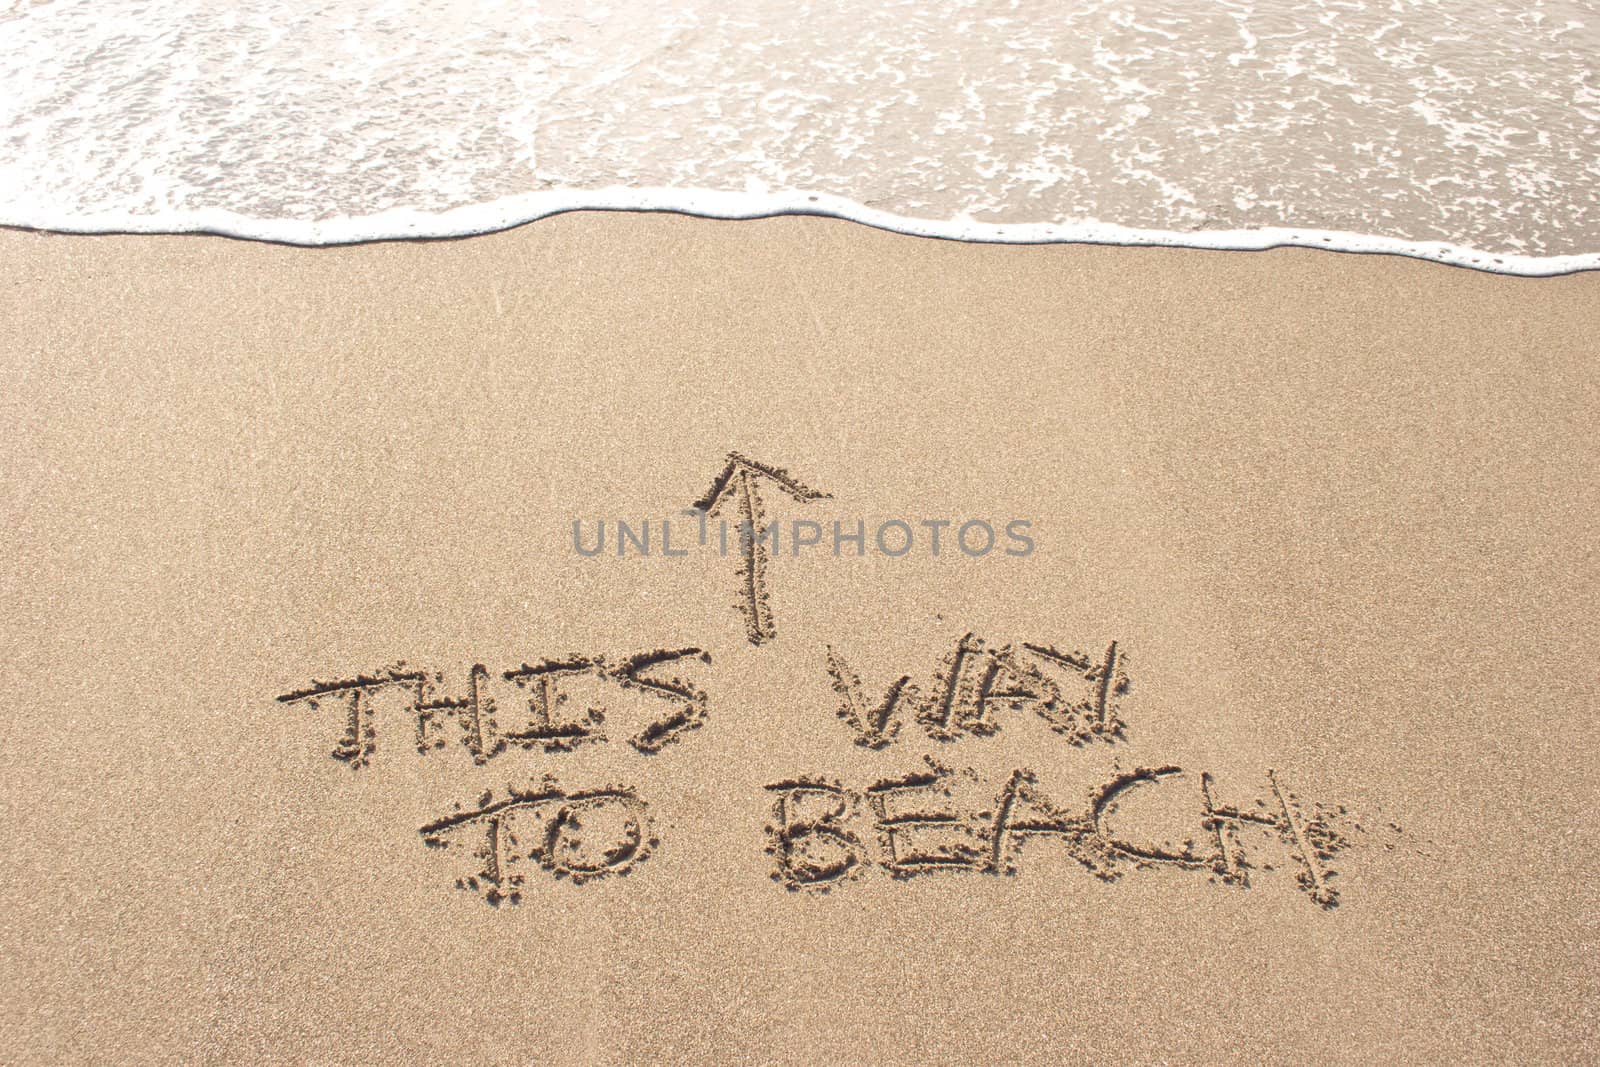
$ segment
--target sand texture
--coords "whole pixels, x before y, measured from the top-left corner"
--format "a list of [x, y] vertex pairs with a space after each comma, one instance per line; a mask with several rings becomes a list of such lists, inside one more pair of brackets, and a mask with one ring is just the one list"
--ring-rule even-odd
[[[0, 1061], [352, 1063], [1577, 1062], [1600, 1055], [1596, 560], [1600, 273], [1529, 281], [1376, 256], [959, 245], [809, 218], [720, 223], [664, 215], [572, 214], [481, 239], [305, 250], [203, 237], [70, 237], [0, 231], [0, 405], [7, 429], [0, 471], [0, 674], [7, 700]], [[652, 531], [651, 552], [617, 551], [617, 519]], [[778, 545], [739, 539], [748, 520], [777, 526]]]

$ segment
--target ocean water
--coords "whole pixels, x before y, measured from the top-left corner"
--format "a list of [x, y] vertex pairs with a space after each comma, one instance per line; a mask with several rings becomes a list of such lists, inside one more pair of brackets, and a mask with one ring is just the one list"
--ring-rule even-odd
[[1545, 274], [1600, 267], [1600, 0], [1220, 0], [753, 2], [614, 3], [348, 0], [14, 0], [0, 14], [0, 223], [68, 231], [211, 232], [308, 244], [483, 232], [570, 208], [659, 208], [730, 217], [813, 211], [924, 235], [1003, 241], [1083, 240], [1247, 248], [1289, 243], [1417, 255], [1508, 273]]

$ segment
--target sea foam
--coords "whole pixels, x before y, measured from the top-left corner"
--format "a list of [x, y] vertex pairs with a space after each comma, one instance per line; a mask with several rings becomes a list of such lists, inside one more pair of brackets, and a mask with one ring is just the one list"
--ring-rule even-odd
[[998, 0], [820, 4], [530, 5], [502, 0], [343, 0], [304, 9], [257, 0], [230, 3], [55, 0], [0, 12], [0, 224], [73, 232], [204, 232], [307, 245], [478, 234], [577, 209], [675, 211], [722, 218], [818, 213], [924, 237], [1011, 243], [1077, 242], [1246, 249], [1291, 245], [1398, 254], [1509, 274], [1545, 275], [1600, 268], [1600, 12], [1594, 0], [1433, 4], [1380, 0], [1111, 0], [1064, 9]]

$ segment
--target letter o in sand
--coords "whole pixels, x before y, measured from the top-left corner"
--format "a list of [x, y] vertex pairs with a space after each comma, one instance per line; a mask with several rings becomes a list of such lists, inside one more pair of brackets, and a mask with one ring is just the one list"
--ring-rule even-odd
[[[980, 557], [992, 550], [995, 542], [995, 533], [993, 527], [987, 522], [983, 520], [970, 520], [961, 526], [958, 535], [958, 539], [961, 551], [965, 554], [972, 557]], [[975, 528], [981, 529], [986, 539], [983, 543], [981, 548], [975, 549], [968, 545], [968, 532]]]
[[622, 791], [598, 791], [569, 797], [546, 827], [535, 854], [543, 866], [557, 875], [570, 877], [575, 881], [606, 874], [626, 871], [647, 856], [650, 850], [644, 804], [636, 797]]
[[[876, 533], [876, 542], [879, 549], [884, 555], [895, 557], [903, 556], [911, 550], [913, 539], [913, 533], [909, 524], [902, 520], [895, 519], [884, 522], [879, 527]], [[891, 551], [886, 543], [885, 531], [894, 526], [904, 532], [904, 545], [896, 551]]]

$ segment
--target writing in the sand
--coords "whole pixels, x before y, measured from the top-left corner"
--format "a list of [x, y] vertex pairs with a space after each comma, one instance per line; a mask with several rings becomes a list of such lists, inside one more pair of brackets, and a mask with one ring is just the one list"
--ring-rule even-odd
[[[1256, 799], [1246, 807], [1218, 803], [1212, 774], [1189, 775], [1177, 765], [1137, 768], [1112, 775], [1073, 808], [1048, 796], [1033, 771], [1018, 768], [1000, 782], [986, 782], [972, 769], [955, 771], [930, 758], [919, 769], [855, 788], [821, 777], [796, 778], [767, 785], [772, 801], [767, 850], [773, 858], [772, 878], [792, 890], [827, 890], [878, 871], [898, 879], [948, 871], [1012, 876], [1021, 869], [1023, 847], [1030, 841], [1049, 840], [1099, 879], [1114, 880], [1127, 870], [1171, 867], [1204, 872], [1226, 885], [1248, 886], [1251, 869], [1272, 870], [1272, 863], [1253, 859], [1260, 850], [1275, 858], [1286, 855], [1297, 868], [1296, 882], [1317, 904], [1331, 908], [1339, 899], [1330, 862], [1348, 841], [1334, 823], [1343, 810], [1304, 804], [1268, 770], [1269, 799]], [[1192, 829], [1199, 834], [1178, 844], [1141, 832], [1140, 821], [1123, 810], [1136, 792], [1183, 788], [1186, 778], [1197, 795], [1181, 807], [1193, 812]]]
[[[402, 734], [419, 753], [428, 754], [449, 747], [451, 735], [480, 764], [515, 749], [569, 752], [578, 746], [620, 740], [639, 752], [652, 755], [707, 722], [708, 694], [696, 676], [710, 668], [711, 654], [697, 647], [607, 653], [574, 653], [493, 672], [479, 663], [461, 672], [459, 687], [450, 690], [441, 671], [396, 664], [379, 670], [312, 684], [277, 697], [279, 703], [338, 708], [338, 739], [330, 755], [357, 770], [368, 765], [379, 751], [378, 717], [407, 722]], [[858, 744], [878, 750], [897, 739], [904, 720], [914, 721], [930, 739], [943, 742], [998, 733], [1004, 712], [1031, 711], [1073, 745], [1121, 736], [1120, 702], [1131, 686], [1125, 653], [1114, 640], [1100, 653], [1066, 651], [1041, 643], [996, 646], [969, 632], [938, 660], [930, 680], [920, 685], [908, 673], [891, 682], [880, 699], [869, 699], [841, 649], [827, 648], [826, 669], [839, 702], [836, 714]]]
[[[1346, 839], [1333, 827], [1341, 811], [1302, 803], [1269, 771], [1264, 795], [1241, 807], [1218, 801], [1213, 776], [1167, 765], [1116, 772], [1074, 807], [1056, 802], [1027, 768], [989, 782], [973, 769], [954, 770], [925, 755], [921, 764], [904, 774], [850, 787], [826, 777], [798, 776], [765, 785], [771, 878], [791, 890], [824, 892], [877, 873], [903, 879], [932, 873], [1016, 875], [1026, 842], [1047, 840], [1094, 876], [1111, 881], [1129, 870], [1165, 867], [1204, 872], [1223, 885], [1248, 886], [1255, 854], [1292, 860], [1298, 886], [1323, 907], [1338, 901], [1331, 861]], [[442, 671], [397, 665], [303, 687], [278, 697], [282, 703], [332, 710], [333, 757], [360, 771], [385, 752], [430, 755], [458, 746], [480, 765], [517, 750], [559, 754], [616, 742], [645, 757], [684, 740], [711, 721], [712, 657], [698, 647], [567, 654], [494, 671], [474, 663], [449, 687]], [[1132, 688], [1126, 648], [1112, 640], [1090, 653], [1033, 641], [999, 644], [968, 632], [934, 658], [922, 677], [903, 674], [869, 697], [845, 650], [829, 645], [818, 666], [836, 696], [835, 727], [856, 744], [874, 750], [912, 745], [912, 734], [941, 746], [997, 734], [1020, 716], [1038, 718], [1069, 746], [1116, 741], [1126, 734], [1123, 701]], [[657, 844], [647, 799], [630, 784], [611, 783], [574, 788], [549, 775], [531, 786], [483, 793], [419, 829], [425, 844], [464, 857], [456, 885], [494, 904], [520, 902], [530, 877], [566, 878], [576, 883], [628, 873], [650, 858]], [[1128, 801], [1187, 788], [1194, 835], [1173, 846], [1171, 836], [1143, 830]]]
[[487, 790], [469, 807], [458, 804], [451, 813], [422, 827], [419, 832], [428, 847], [467, 853], [471, 870], [455, 880], [456, 887], [480, 894], [489, 904], [520, 903], [530, 866], [557, 878], [569, 878], [575, 883], [609, 875], [624, 875], [647, 859], [658, 840], [651, 834], [647, 803], [631, 788], [617, 785], [567, 791], [553, 778], [548, 777], [526, 790], [509, 790], [503, 797]]
[[[796, 776], [752, 788], [751, 802], [771, 805], [766, 845], [772, 879], [792, 890], [823, 892], [878, 872], [902, 879], [933, 873], [1015, 875], [1025, 843], [1042, 839], [1101, 879], [1115, 879], [1131, 867], [1200, 870], [1224, 885], [1246, 886], [1258, 854], [1291, 856], [1300, 889], [1325, 908], [1338, 901], [1331, 861], [1348, 839], [1333, 827], [1343, 810], [1303, 804], [1268, 771], [1268, 794], [1242, 806], [1220, 802], [1211, 774], [1190, 775], [1174, 763], [1114, 771], [1077, 804], [1061, 805], [1025, 767], [989, 781], [976, 770], [953, 771], [924, 752], [912, 771], [854, 787], [824, 777]], [[412, 749], [425, 756], [464, 749], [476, 766], [530, 750], [568, 763], [609, 747], [642, 759], [684, 742], [713, 721], [713, 656], [702, 647], [637, 647], [570, 653], [492, 670], [481, 662], [451, 673], [399, 664], [310, 684], [278, 696], [283, 704], [331, 712], [332, 756], [357, 771]], [[1095, 642], [1090, 651], [1068, 650], [1041, 639], [998, 643], [970, 631], [882, 688], [866, 686], [852, 666], [853, 650], [830, 644], [818, 650], [816, 669], [832, 691], [835, 727], [858, 746], [893, 757], [918, 742], [945, 750], [959, 742], [990, 738], [1021, 721], [1047, 724], [1061, 752], [1122, 741], [1128, 730], [1123, 705], [1132, 688], [1127, 649], [1117, 639]], [[426, 845], [464, 857], [456, 884], [493, 904], [520, 902], [530, 876], [587, 881], [632, 872], [657, 851], [650, 801], [633, 783], [572, 784], [548, 775], [531, 785], [486, 791], [419, 828]], [[742, 531], [735, 605], [750, 645], [763, 646], [778, 635], [770, 580], [778, 539], [762, 491], [784, 506], [812, 506], [831, 497], [779, 467], [731, 451], [689, 514], [699, 518], [702, 544], [709, 518], [733, 519]], [[1177, 804], [1181, 839], [1134, 816], [1141, 802], [1157, 795], [1166, 807], [1185, 781], [1192, 795]]]
[[[412, 746], [424, 755], [448, 746], [449, 719], [457, 722], [456, 738], [477, 763], [484, 763], [512, 748], [568, 751], [580, 745], [612, 740], [618, 719], [628, 723], [619, 735], [639, 753], [654, 753], [705, 722], [707, 695], [701, 687], [674, 672], [696, 663], [710, 664], [710, 655], [699, 648], [637, 650], [608, 658], [604, 653], [567, 655], [492, 673], [480, 663], [466, 669], [461, 687], [450, 695], [440, 671], [411, 668], [403, 663], [337, 680], [318, 682], [276, 698], [282, 703], [338, 706], [342, 730], [331, 755], [357, 769], [367, 766], [379, 749], [378, 712], [387, 706], [409, 720]], [[512, 688], [522, 701], [495, 694], [495, 683]], [[507, 715], [501, 709], [520, 705], [522, 711]], [[627, 706], [614, 718], [611, 712], [619, 702]]]

